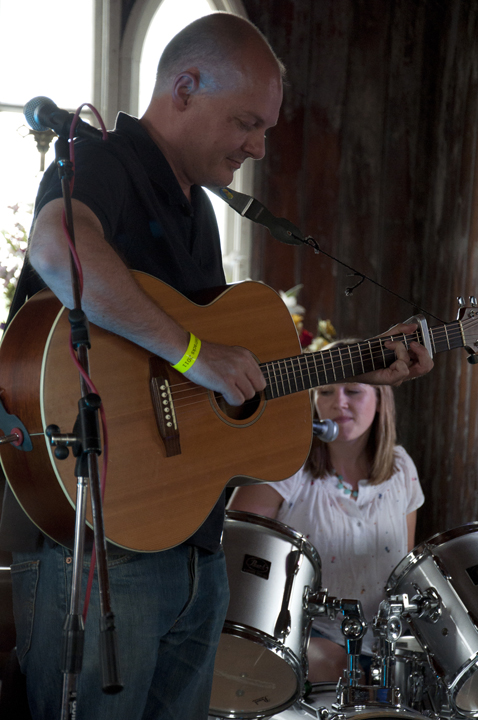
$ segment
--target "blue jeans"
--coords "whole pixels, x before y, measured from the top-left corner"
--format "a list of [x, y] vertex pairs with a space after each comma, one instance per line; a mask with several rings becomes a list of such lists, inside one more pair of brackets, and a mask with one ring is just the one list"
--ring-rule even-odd
[[[116, 618], [120, 665], [124, 688], [118, 695], [105, 695], [102, 691], [98, 641], [99, 607], [97, 581], [95, 577], [85, 631], [85, 644], [82, 671], [78, 679], [77, 720], [203, 720], [207, 719], [215, 654], [228, 605], [229, 597], [223, 549], [213, 555], [189, 546], [182, 545], [160, 553], [110, 555], [108, 562], [112, 608]], [[21, 668], [26, 676], [29, 703], [34, 720], [54, 720], [60, 717], [63, 677], [61, 670], [62, 628], [69, 606], [72, 568], [71, 553], [63, 547], [45, 544], [43, 550], [34, 554], [14, 553], [12, 569], [14, 611], [17, 634], [17, 652]], [[86, 586], [89, 563], [85, 562], [83, 577], [83, 593]]]

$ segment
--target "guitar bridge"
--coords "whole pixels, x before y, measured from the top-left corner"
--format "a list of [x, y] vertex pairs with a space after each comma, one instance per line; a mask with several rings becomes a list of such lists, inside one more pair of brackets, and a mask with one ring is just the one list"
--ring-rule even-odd
[[164, 444], [166, 452], [166, 456], [169, 457], [181, 454], [180, 439], [169, 379], [167, 373], [167, 366], [165, 361], [157, 356], [152, 356], [149, 361], [150, 367], [150, 391], [159, 434]]

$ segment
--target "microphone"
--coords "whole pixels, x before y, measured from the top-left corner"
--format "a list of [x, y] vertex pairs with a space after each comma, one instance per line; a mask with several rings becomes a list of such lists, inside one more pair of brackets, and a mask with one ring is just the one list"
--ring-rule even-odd
[[273, 237], [281, 242], [292, 245], [301, 245], [306, 243], [306, 239], [300, 230], [287, 219], [274, 216], [267, 208], [254, 198], [227, 187], [219, 188], [210, 187], [209, 190], [219, 196], [237, 212], [242, 216], [247, 218], [266, 227], [269, 230]]
[[[33, 130], [40, 131], [44, 131], [50, 128], [60, 137], [68, 139], [72, 122], [75, 114], [59, 108], [51, 99], [42, 96], [38, 96], [26, 103], [23, 109], [24, 116], [28, 124]], [[91, 139], [103, 139], [102, 131], [95, 128], [82, 120], [78, 117], [75, 129], [75, 137], [81, 137]]]
[[337, 437], [339, 432], [339, 428], [338, 424], [334, 421], [330, 419], [323, 420], [313, 420], [313, 435], [317, 437], [324, 442], [330, 442], [335, 441]]

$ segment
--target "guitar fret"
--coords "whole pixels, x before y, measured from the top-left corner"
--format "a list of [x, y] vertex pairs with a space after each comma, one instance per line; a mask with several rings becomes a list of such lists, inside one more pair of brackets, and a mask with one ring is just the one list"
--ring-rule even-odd
[[338, 349], [338, 353], [342, 369], [342, 376], [344, 380], [346, 376], [343, 362], [342, 357], [341, 351], [340, 347], [336, 349]]
[[315, 384], [312, 378], [310, 370], [309, 359], [310, 356], [306, 355], [304, 357], [307, 370], [308, 378], [308, 387], [309, 389], [315, 386]]
[[302, 389], [306, 390], [308, 386], [304, 378], [304, 364], [307, 365], [307, 361], [305, 360], [303, 354], [302, 356], [299, 360], [299, 364], [300, 378], [302, 385]]
[[335, 383], [337, 380], [335, 369], [334, 359], [332, 354], [332, 350], [329, 350], [329, 352], [331, 363], [334, 378]]
[[293, 363], [287, 359], [284, 363], [285, 379], [285, 385], [286, 383], [289, 391], [284, 393], [289, 395], [292, 391], [292, 381], [294, 378], [293, 367]]
[[446, 326], [443, 326], [444, 328], [446, 338], [446, 342], [448, 347], [449, 350], [450, 348], [450, 344], [449, 340], [448, 333]]
[[278, 380], [277, 375], [276, 363], [273, 363], [272, 366], [273, 367], [274, 379], [275, 387], [276, 397], [279, 397], [279, 384]]
[[[291, 394], [291, 390], [290, 375], [288, 367], [288, 363], [287, 359], [280, 363], [281, 371], [281, 376], [284, 390], [284, 394]], [[288, 388], [288, 393], [287, 393], [286, 389], [286, 385]]]
[[360, 343], [357, 345], [359, 352], [360, 357], [360, 361], [362, 368], [362, 372], [365, 373], [365, 370], [363, 361], [361, 348]]
[[270, 365], [271, 366], [272, 374], [272, 386], [274, 394], [274, 397], [279, 397], [279, 395], [278, 388], [279, 388], [278, 384], [276, 368], [276, 365], [273, 361]]
[[297, 374], [295, 370], [294, 363], [294, 358], [290, 358], [287, 362], [287, 374], [288, 384], [290, 388], [290, 392], [295, 392], [302, 389], [297, 383]]
[[325, 384], [329, 384], [329, 382], [325, 365], [323, 352], [322, 354], [321, 352], [321, 357], [324, 370], [325, 382]]
[[285, 363], [283, 363], [279, 362], [279, 369], [281, 382], [282, 388], [282, 395], [286, 395], [285, 384], [283, 368], [285, 367]]
[[291, 377], [290, 380], [290, 384], [292, 388], [291, 392], [297, 392], [301, 390], [298, 380], [297, 373], [295, 369], [296, 358], [290, 358], [290, 373]]
[[366, 341], [368, 342], [371, 359], [371, 361], [373, 369], [374, 370], [376, 369], [375, 366], [373, 358], [373, 354], [371, 342], [370, 340]]
[[296, 383], [298, 379], [300, 382], [299, 386], [301, 390], [305, 390], [304, 379], [304, 377], [302, 373], [302, 360], [303, 356], [297, 358], [297, 367], [299, 372], [296, 376]]
[[316, 382], [315, 386], [319, 386], [320, 384], [320, 379], [318, 370], [317, 365], [316, 359], [316, 355], [314, 352], [311, 356], [312, 359], [314, 364], [316, 378]]
[[349, 344], [348, 347], [348, 351], [350, 359], [351, 370], [351, 374], [350, 377], [351, 377], [355, 374], [354, 371], [354, 365], [352, 356], [351, 352], [351, 348]]
[[[424, 338], [418, 330], [408, 335], [369, 339], [356, 344], [292, 357], [267, 363], [260, 366], [266, 382], [265, 398], [270, 399], [328, 384], [357, 376], [380, 367], [389, 367], [396, 357], [393, 350], [386, 348], [385, 342], [401, 340], [408, 349], [411, 342], [416, 339], [420, 344], [424, 344]], [[435, 353], [467, 345], [467, 322], [456, 321], [445, 325], [428, 329], [432, 348]]]

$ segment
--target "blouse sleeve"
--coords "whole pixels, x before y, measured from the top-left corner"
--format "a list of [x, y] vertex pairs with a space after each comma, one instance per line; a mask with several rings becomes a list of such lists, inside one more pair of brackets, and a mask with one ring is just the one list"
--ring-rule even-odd
[[400, 470], [403, 474], [405, 486], [407, 493], [407, 514], [411, 513], [423, 505], [425, 498], [420, 483], [417, 470], [415, 464], [403, 447], [396, 447], [397, 459]]
[[290, 502], [293, 497], [295, 496], [306, 480], [303, 469], [303, 468], [289, 478], [284, 480], [270, 483], [266, 483], [280, 494], [286, 502]]

